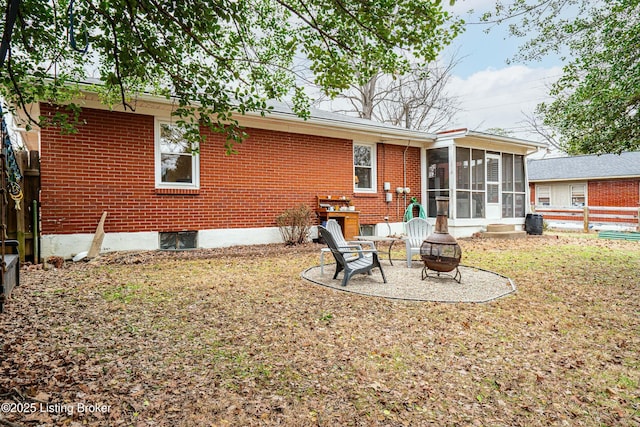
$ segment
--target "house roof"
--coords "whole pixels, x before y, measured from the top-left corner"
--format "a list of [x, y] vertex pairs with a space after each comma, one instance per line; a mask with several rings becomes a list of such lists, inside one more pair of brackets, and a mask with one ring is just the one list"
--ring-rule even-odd
[[[316, 109], [311, 109], [309, 119], [300, 118], [286, 103], [271, 101], [272, 110], [266, 114], [255, 112], [233, 115], [242, 126], [304, 134], [351, 139], [358, 142], [385, 143], [423, 147], [453, 139], [460, 140], [464, 139], [464, 144], [470, 146], [478, 146], [484, 149], [502, 149], [520, 151], [524, 154], [528, 154], [545, 145], [536, 142], [460, 129], [452, 131], [436, 134], [401, 127], [343, 114]], [[135, 101], [136, 113], [153, 115], [170, 114], [174, 104], [174, 100], [148, 94], [139, 94]], [[124, 111], [120, 105], [109, 106], [102, 104], [96, 93], [88, 85], [80, 101], [81, 105], [91, 108]], [[23, 137], [37, 146], [37, 136], [23, 130]], [[29, 108], [39, 108], [36, 103]], [[32, 111], [31, 114], [36, 116], [40, 113]]]
[[270, 121], [277, 123], [280, 128], [283, 122], [291, 124], [292, 128], [287, 130], [294, 132], [304, 132], [304, 129], [311, 127], [320, 127], [326, 131], [333, 129], [340, 132], [339, 136], [344, 136], [345, 132], [355, 138], [362, 137], [372, 138], [378, 142], [400, 143], [404, 145], [407, 141], [421, 144], [426, 143], [433, 143], [436, 139], [436, 135], [424, 131], [414, 130], [366, 119], [313, 108], [310, 109], [310, 117], [306, 120], [300, 117], [285, 103], [272, 101], [268, 104], [273, 108], [270, 113], [263, 115], [258, 112], [248, 112], [243, 116], [235, 116], [241, 124], [252, 126], [263, 127]]
[[491, 134], [477, 131], [473, 131], [466, 128], [457, 129], [444, 131], [437, 134], [437, 142], [443, 142], [449, 140], [456, 140], [456, 144], [462, 146], [475, 148], [509, 152], [515, 147], [519, 150], [521, 154], [527, 155], [537, 151], [542, 148], [547, 147], [546, 143], [516, 138], [508, 136]]
[[574, 156], [534, 160], [528, 160], [528, 181], [555, 181], [568, 180], [636, 177], [640, 177], [640, 152], [629, 152], [620, 154]]

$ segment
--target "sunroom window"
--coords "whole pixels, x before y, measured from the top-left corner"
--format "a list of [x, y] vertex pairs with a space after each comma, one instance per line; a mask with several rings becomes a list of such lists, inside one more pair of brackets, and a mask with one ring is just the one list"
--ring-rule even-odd
[[502, 153], [502, 216], [505, 218], [520, 217], [524, 217], [526, 209], [525, 204], [526, 199], [524, 171], [524, 157], [521, 155], [517, 155], [506, 153]]
[[471, 153], [470, 149], [457, 147], [456, 150], [456, 202], [457, 218], [471, 218], [471, 164], [470, 157]]
[[166, 188], [197, 188], [199, 184], [199, 158], [197, 145], [193, 143], [186, 138], [187, 128], [167, 121], [157, 121], [156, 126], [156, 186]]
[[472, 216], [474, 218], [485, 218], [485, 171], [484, 158], [485, 154], [483, 150], [472, 149], [472, 160], [471, 164], [472, 168]]
[[458, 147], [456, 149], [456, 212], [457, 218], [483, 218], [485, 215], [485, 166], [484, 162], [485, 152], [481, 150]]
[[436, 207], [436, 196], [442, 196], [449, 197], [449, 159], [448, 148], [440, 148], [427, 150], [427, 163], [428, 185], [427, 194], [428, 192], [428, 200], [427, 213], [429, 217], [436, 217], [437, 212]]

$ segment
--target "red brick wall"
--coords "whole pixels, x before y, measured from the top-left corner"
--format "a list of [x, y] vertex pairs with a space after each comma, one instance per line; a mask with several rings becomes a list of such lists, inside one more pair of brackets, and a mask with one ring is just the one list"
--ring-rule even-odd
[[632, 179], [620, 179], [616, 180], [612, 180], [588, 181], [588, 202], [589, 206], [607, 206], [630, 207], [640, 206], [640, 179], [630, 180]]
[[[386, 144], [378, 144], [377, 151], [377, 180], [378, 192], [374, 195], [359, 195], [354, 197], [354, 203], [361, 212], [361, 224], [371, 224], [383, 222], [385, 215], [389, 217], [390, 222], [397, 222], [402, 220], [406, 206], [410, 203], [410, 198], [414, 196], [419, 200], [421, 191], [420, 166], [420, 148], [409, 148], [402, 146]], [[384, 182], [389, 182], [391, 186], [391, 193], [393, 193], [393, 200], [390, 204], [385, 202], [385, 193], [383, 189]], [[404, 197], [399, 197], [395, 191], [396, 187], [410, 187], [411, 192], [404, 204]], [[405, 172], [403, 168], [404, 158], [406, 158], [406, 186], [404, 179]]]
[[[362, 196], [353, 194], [352, 142], [348, 140], [255, 129], [248, 129], [249, 138], [238, 147], [239, 155], [225, 155], [221, 136], [207, 132], [207, 140], [200, 149], [200, 190], [191, 194], [162, 194], [168, 192], [155, 189], [154, 148], [154, 120], [153, 116], [85, 109], [81, 118], [84, 122], [77, 134], [63, 135], [55, 128], [41, 129], [42, 234], [93, 233], [103, 211], [108, 211], [105, 232], [167, 231], [275, 226], [275, 217], [286, 209], [305, 203], [313, 208], [318, 194], [344, 195], [352, 198], [352, 202], [361, 213], [361, 223], [381, 222], [388, 213], [391, 221], [400, 219], [405, 208], [400, 205], [400, 218], [396, 216], [396, 194], [390, 210], [384, 201], [383, 182], [388, 180], [394, 188], [402, 185], [404, 147], [380, 144], [377, 153], [379, 194]], [[407, 150], [407, 184], [415, 196], [420, 194], [420, 161], [418, 147]], [[52, 114], [53, 107], [42, 104], [41, 115]]]

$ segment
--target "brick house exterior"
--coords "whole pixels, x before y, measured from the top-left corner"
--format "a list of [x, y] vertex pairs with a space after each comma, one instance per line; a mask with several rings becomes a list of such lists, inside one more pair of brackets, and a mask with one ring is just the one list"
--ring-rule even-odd
[[[77, 135], [60, 135], [56, 129], [42, 129], [41, 153], [43, 234], [92, 233], [103, 211], [108, 211], [108, 225], [111, 232], [190, 230], [208, 228], [246, 228], [275, 226], [275, 218], [286, 209], [304, 203], [314, 208], [317, 194], [347, 195], [362, 210], [361, 221], [366, 224], [380, 222], [387, 213], [382, 199], [384, 194], [367, 194], [353, 193], [352, 140], [250, 128], [245, 131], [251, 136], [238, 147], [239, 154], [225, 155], [222, 137], [202, 128], [208, 139], [200, 148], [200, 188], [196, 190], [155, 189], [154, 171], [153, 116], [85, 109], [81, 118], [87, 123]], [[378, 181], [401, 182], [404, 146], [381, 143], [378, 147]], [[420, 193], [420, 149], [412, 146], [407, 152], [408, 185]], [[389, 213], [391, 221], [402, 220], [392, 209]], [[46, 115], [51, 110], [46, 107], [41, 110]]]
[[[285, 210], [303, 204], [316, 208], [316, 195], [329, 194], [348, 197], [359, 212], [360, 224], [371, 226], [374, 233], [387, 235], [386, 217], [394, 230], [402, 233], [402, 217], [411, 196], [427, 200], [426, 161], [430, 147], [454, 147], [457, 140], [450, 137], [439, 145], [438, 136], [325, 112], [314, 112], [309, 120], [302, 120], [289, 111], [277, 110], [267, 116], [253, 115], [241, 116], [240, 121], [249, 137], [237, 147], [238, 154], [226, 155], [223, 137], [201, 128], [207, 139], [199, 149], [197, 160], [198, 180], [192, 189], [158, 185], [157, 123], [160, 117], [170, 121], [171, 103], [155, 98], [139, 100], [135, 113], [111, 110], [100, 104], [94, 95], [87, 93], [81, 115], [82, 124], [74, 135], [63, 134], [56, 128], [38, 129], [41, 164], [41, 239], [42, 257], [54, 255], [69, 257], [88, 249], [102, 212], [108, 212], [102, 251], [159, 249], [159, 233], [197, 232], [197, 248], [280, 242], [281, 237], [274, 219]], [[354, 185], [354, 144], [371, 148], [373, 155], [373, 188], [363, 191]], [[537, 147], [525, 141], [502, 139], [497, 145], [493, 136], [491, 147], [526, 154]], [[482, 144], [483, 135], [457, 134], [458, 142], [468, 142], [474, 147]], [[37, 113], [46, 117], [62, 107], [40, 104]], [[387, 202], [383, 183], [391, 183], [392, 202]], [[396, 187], [411, 188], [409, 197], [393, 192]]]
[[589, 204], [592, 206], [602, 206], [633, 207], [640, 206], [640, 177], [633, 179], [588, 180], [588, 191], [587, 189]]
[[586, 206], [594, 211], [591, 221], [596, 229], [606, 227], [607, 224], [619, 223], [622, 227], [626, 224], [633, 229], [638, 223], [637, 218], [640, 207], [640, 152], [630, 152], [619, 154], [610, 154], [598, 156], [580, 156], [533, 160], [529, 161], [528, 168], [529, 172], [530, 202], [533, 208], [541, 211], [552, 210], [544, 213], [545, 220], [551, 221], [551, 226], [564, 222], [583, 221], [577, 215], [569, 216], [571, 209], [582, 209]]

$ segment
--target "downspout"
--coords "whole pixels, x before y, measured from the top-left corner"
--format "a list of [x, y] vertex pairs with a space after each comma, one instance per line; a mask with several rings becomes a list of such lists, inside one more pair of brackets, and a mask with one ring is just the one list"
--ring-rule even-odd
[[[382, 164], [382, 178], [383, 183], [384, 183], [387, 177], [386, 176], [386, 145], [383, 140], [380, 143], [383, 149]], [[390, 202], [387, 202], [385, 198], [386, 212], [386, 213], [383, 219], [386, 222], [389, 229], [389, 236], [391, 233], [391, 231], [389, 223], [390, 209]], [[385, 197], [387, 196], [382, 196]]]
[[[403, 152], [403, 188], [406, 189], [407, 187], [407, 175], [406, 158], [406, 154], [410, 145], [411, 141], [409, 139], [408, 143]], [[403, 192], [404, 205], [403, 209], [406, 209], [407, 203], [407, 196], [406, 192], [407, 191]]]
[[[407, 145], [403, 152], [403, 188], [406, 189], [407, 187], [407, 179], [406, 172], [407, 174], [406, 165], [406, 154], [411, 143], [409, 139]], [[405, 106], [405, 128], [410, 129], [410, 108], [407, 106]], [[406, 209], [407, 203], [407, 196], [406, 191], [403, 194], [404, 205], [403, 209]]]

